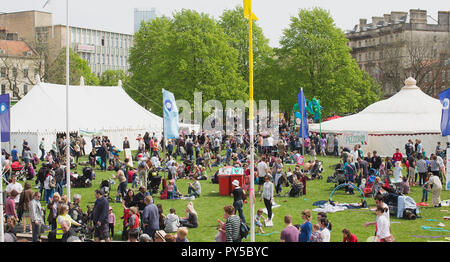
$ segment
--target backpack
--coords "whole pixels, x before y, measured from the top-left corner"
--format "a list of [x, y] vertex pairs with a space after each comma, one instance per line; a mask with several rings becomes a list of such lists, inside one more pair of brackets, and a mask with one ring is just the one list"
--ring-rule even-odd
[[247, 224], [241, 221], [240, 230], [240, 238], [243, 239], [247, 237], [249, 233], [250, 228], [249, 227]]

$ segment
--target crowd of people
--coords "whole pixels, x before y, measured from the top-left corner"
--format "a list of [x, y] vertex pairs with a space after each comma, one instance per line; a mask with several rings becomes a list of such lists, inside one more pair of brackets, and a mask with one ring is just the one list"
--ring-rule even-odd
[[[124, 211], [122, 239], [130, 241], [187, 242], [188, 228], [199, 227], [198, 216], [192, 200], [187, 204], [184, 217], [179, 217], [175, 209], [171, 207], [169, 213], [165, 216], [161, 204], [155, 204], [153, 196], [158, 191], [160, 183], [154, 188], [152, 182], [159, 172], [167, 172], [167, 185], [163, 184], [161, 199], [197, 198], [202, 196], [201, 181], [218, 175], [211, 173], [213, 167], [227, 165], [244, 168], [245, 183], [241, 184], [238, 180], [233, 181], [233, 202], [224, 207], [224, 220], [218, 219], [216, 242], [238, 242], [242, 240], [242, 223], [254, 223], [259, 233], [264, 233], [263, 223], [272, 223], [274, 198], [281, 196], [282, 188], [290, 184], [299, 186], [301, 195], [306, 195], [307, 181], [315, 178], [310, 171], [319, 163], [315, 156], [329, 154], [341, 157], [340, 168], [344, 170], [346, 181], [364, 189], [365, 181], [370, 177], [370, 170], [375, 170], [378, 175], [371, 192], [377, 203], [377, 222], [366, 222], [365, 226], [376, 224], [376, 236], [378, 241], [392, 241], [393, 237], [390, 233], [389, 210], [383, 202], [384, 192], [390, 191], [393, 184], [398, 194], [408, 194], [411, 186], [423, 186], [423, 202], [427, 201], [428, 192], [432, 193], [432, 206], [440, 206], [440, 193], [443, 181], [445, 151], [438, 142], [436, 149], [428, 158], [419, 139], [415, 144], [410, 140], [405, 146], [406, 157], [397, 148], [392, 157], [381, 158], [376, 151], [364, 153], [358, 144], [352, 149], [339, 145], [338, 136], [313, 134], [308, 138], [301, 140], [295, 132], [289, 132], [287, 124], [282, 122], [276, 143], [272, 135], [261, 133], [256, 136], [255, 145], [259, 157], [255, 167], [255, 193], [264, 204], [267, 211], [267, 217], [263, 216], [262, 210], [258, 210], [255, 221], [247, 221], [242, 208], [250, 195], [248, 186], [250, 177], [249, 153], [250, 141], [248, 132], [229, 134], [223, 132], [182, 134], [179, 139], [158, 140], [154, 134], [146, 133], [137, 137], [138, 149], [132, 160], [121, 153], [106, 136], [91, 138], [92, 148], [86, 163], [79, 162], [79, 158], [86, 155], [85, 149], [86, 141], [82, 136], [70, 138], [71, 164], [88, 165], [93, 169], [113, 170], [118, 181], [116, 202], [120, 202]], [[32, 231], [33, 241], [39, 241], [41, 234], [47, 226], [55, 232], [54, 241], [76, 241], [87, 221], [92, 221], [95, 241], [109, 241], [113, 239], [116, 217], [110, 205], [111, 199], [101, 190], [95, 190], [96, 201], [94, 207], [85, 213], [80, 208], [81, 195], [75, 195], [71, 202], [62, 192], [67, 180], [64, 167], [66, 143], [65, 136], [52, 143], [52, 147], [47, 153], [43, 139], [39, 146], [40, 158], [29, 149], [28, 142], [24, 139], [22, 154], [14, 147], [11, 153], [3, 152], [2, 157], [5, 179], [9, 181], [5, 209], [7, 221], [7, 232], [14, 235], [17, 222], [21, 222], [22, 232]], [[324, 213], [319, 213], [316, 224], [311, 224], [311, 212], [305, 209], [302, 213], [303, 224], [294, 224], [290, 215], [283, 217], [286, 227], [281, 233], [280, 240], [287, 242], [330, 242], [331, 224]], [[23, 188], [12, 169], [13, 163], [18, 161], [24, 164], [28, 179], [35, 179], [38, 191], [34, 191], [30, 183], [26, 182]], [[343, 242], [357, 242], [357, 237], [346, 228], [342, 230]], [[176, 184], [179, 179], [191, 179], [186, 194], [181, 193]], [[296, 164], [301, 153], [309, 154], [309, 161], [292, 169], [284, 166]], [[124, 151], [130, 148], [130, 141], [125, 137], [122, 147]], [[401, 171], [405, 167], [408, 175], [403, 178]], [[130, 164], [131, 160], [138, 162], [136, 167]], [[46, 163], [35, 172], [40, 162]], [[45, 201], [46, 209], [42, 207], [40, 201]], [[134, 187], [138, 189], [135, 195]]]

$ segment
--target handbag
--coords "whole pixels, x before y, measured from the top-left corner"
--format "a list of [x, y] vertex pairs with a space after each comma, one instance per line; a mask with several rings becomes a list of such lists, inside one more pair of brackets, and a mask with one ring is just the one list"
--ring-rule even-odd
[[50, 188], [56, 188], [55, 180], [53, 179], [52, 178], [49, 184]]

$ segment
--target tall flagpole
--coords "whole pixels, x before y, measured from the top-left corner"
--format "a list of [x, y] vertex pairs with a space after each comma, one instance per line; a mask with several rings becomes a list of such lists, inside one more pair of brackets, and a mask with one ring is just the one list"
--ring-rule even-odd
[[66, 0], [66, 145], [66, 180], [67, 198], [69, 201], [71, 200], [70, 195], [71, 184], [70, 175], [70, 142], [69, 119], [69, 53], [70, 43], [69, 38], [70, 34], [69, 19], [69, 0]]
[[254, 175], [254, 112], [253, 103], [254, 105], [253, 96], [253, 40], [252, 31], [253, 25], [252, 0], [248, 1], [249, 17], [249, 79], [249, 115], [250, 149], [250, 190], [249, 194], [250, 202], [250, 228], [251, 234], [250, 241], [255, 243], [255, 227], [254, 223], [255, 215], [255, 206]]

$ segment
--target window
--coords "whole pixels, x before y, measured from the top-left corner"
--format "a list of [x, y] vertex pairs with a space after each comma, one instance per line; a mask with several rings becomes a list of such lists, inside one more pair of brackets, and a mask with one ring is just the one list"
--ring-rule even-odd
[[1, 94], [6, 94], [6, 86], [7, 85], [3, 84], [1, 86]]
[[0, 70], [0, 77], [6, 77], [7, 68], [6, 67], [2, 67]]
[[24, 87], [24, 94], [25, 96], [28, 92], [28, 85], [25, 84]]

